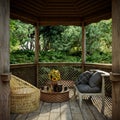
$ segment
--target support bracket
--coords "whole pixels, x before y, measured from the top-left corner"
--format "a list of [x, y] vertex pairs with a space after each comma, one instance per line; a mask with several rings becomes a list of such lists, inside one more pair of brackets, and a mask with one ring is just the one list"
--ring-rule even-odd
[[110, 80], [114, 82], [115, 80], [115, 82], [119, 81], [120, 83], [120, 73], [116, 73], [110, 72]]
[[0, 75], [2, 82], [9, 82], [11, 78], [11, 73], [3, 73]]

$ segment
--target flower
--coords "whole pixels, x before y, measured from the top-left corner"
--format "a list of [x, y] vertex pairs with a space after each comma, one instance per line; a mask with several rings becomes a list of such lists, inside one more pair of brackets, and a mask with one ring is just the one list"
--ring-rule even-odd
[[60, 74], [59, 70], [52, 69], [49, 73], [48, 76], [51, 81], [55, 82], [59, 80], [60, 80]]

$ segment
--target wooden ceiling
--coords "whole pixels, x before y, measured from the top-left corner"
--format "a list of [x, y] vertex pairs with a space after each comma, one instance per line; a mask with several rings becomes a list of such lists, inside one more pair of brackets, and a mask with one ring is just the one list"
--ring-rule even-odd
[[97, 22], [103, 19], [107, 19], [111, 18], [111, 0], [10, 0], [10, 17], [13, 19], [19, 19], [23, 21], [24, 22], [34, 24], [38, 23], [41, 25], [81, 25], [83, 21], [84, 22], [86, 26], [87, 25], [94, 22]]

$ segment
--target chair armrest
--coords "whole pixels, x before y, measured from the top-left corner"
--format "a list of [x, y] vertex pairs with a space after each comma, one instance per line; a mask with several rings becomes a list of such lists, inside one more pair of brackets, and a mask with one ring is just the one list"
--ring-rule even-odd
[[101, 76], [110, 76], [110, 73], [97, 69], [91, 69], [89, 70], [93, 72], [97, 72], [101, 73]]
[[105, 74], [107, 73], [103, 74], [105, 73], [101, 74], [101, 76], [105, 77], [106, 76], [110, 76], [110, 74], [109, 73]]

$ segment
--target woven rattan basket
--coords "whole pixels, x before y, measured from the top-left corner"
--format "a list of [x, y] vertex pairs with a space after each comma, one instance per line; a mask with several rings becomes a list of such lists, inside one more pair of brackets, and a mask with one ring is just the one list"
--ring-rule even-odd
[[62, 92], [47, 92], [43, 90], [41, 90], [41, 99], [40, 97], [41, 101], [42, 101], [46, 102], [51, 103], [64, 102], [69, 100], [69, 90]]
[[35, 87], [27, 82], [21, 79], [20, 78], [13, 75], [11, 75], [10, 86], [11, 90], [11, 94], [10, 105], [11, 113], [26, 113], [31, 112], [37, 109], [38, 109], [40, 102], [40, 93], [39, 89]]

